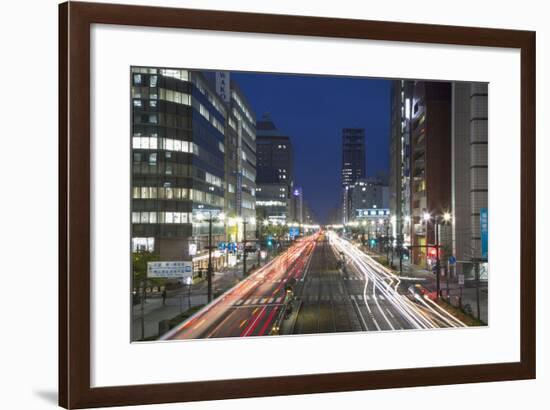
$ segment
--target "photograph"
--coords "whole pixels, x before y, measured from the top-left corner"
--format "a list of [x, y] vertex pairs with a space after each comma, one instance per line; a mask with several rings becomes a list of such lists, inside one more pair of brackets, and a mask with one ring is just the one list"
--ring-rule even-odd
[[348, 332], [428, 331], [488, 326], [488, 83], [321, 75], [306, 73], [269, 73], [187, 68], [133, 66], [129, 67], [131, 128], [128, 143], [131, 160], [131, 236], [128, 244], [131, 267], [131, 295], [119, 295], [131, 302], [131, 342], [263, 336], [315, 335]]

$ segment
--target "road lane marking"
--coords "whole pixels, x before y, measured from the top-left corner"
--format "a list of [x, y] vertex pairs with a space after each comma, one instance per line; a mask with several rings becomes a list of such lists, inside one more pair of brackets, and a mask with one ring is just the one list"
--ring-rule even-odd
[[239, 301], [236, 301], [234, 305], [239, 305], [243, 303], [245, 301], [241, 299], [237, 300]]
[[272, 296], [270, 299], [269, 297], [268, 304], [271, 304], [273, 302], [274, 298]]
[[266, 321], [261, 329], [259, 333], [259, 335], [264, 335], [268, 327], [271, 323], [276, 312], [277, 312], [278, 308], [278, 306], [275, 306], [271, 311]]
[[355, 304], [358, 313], [365, 330], [367, 331], [369, 330], [365, 320], [357, 303], [355, 299], [353, 299], [353, 303]]
[[244, 303], [244, 305], [247, 305], [251, 303], [252, 301], [252, 299], [247, 299]]
[[391, 317], [391, 318], [395, 318], [395, 317], [392, 313], [387, 307], [386, 310]]
[[266, 309], [265, 305], [260, 312], [255, 318], [253, 322], [247, 327], [241, 335], [241, 337], [244, 336], [249, 336], [255, 329], [256, 325], [260, 319], [264, 316]]

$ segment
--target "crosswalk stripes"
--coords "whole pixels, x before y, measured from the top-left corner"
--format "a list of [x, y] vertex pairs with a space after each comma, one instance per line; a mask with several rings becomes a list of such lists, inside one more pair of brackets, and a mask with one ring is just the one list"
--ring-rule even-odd
[[[330, 301], [335, 302], [344, 302], [350, 299], [353, 301], [361, 302], [366, 301], [371, 301], [374, 296], [369, 294], [365, 295], [361, 294], [354, 295], [354, 294], [337, 294], [318, 294], [302, 295], [301, 300], [305, 302], [326, 302]], [[278, 297], [253, 297], [245, 299], [240, 299], [234, 302], [232, 306], [242, 306], [264, 304], [281, 304], [285, 298], [280, 296]], [[381, 294], [376, 294], [376, 298], [379, 300], [386, 300], [385, 296]]]

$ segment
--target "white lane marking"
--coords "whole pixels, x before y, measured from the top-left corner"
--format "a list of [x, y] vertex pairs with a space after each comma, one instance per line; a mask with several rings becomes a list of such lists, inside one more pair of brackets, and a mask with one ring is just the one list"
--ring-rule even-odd
[[363, 296], [361, 295], [357, 295], [358, 300], [361, 300], [359, 301], [363, 300]]
[[269, 305], [270, 304], [273, 302], [274, 298], [272, 296], [268, 301]]
[[355, 300], [356, 299], [353, 299], [353, 303], [356, 305], [357, 311], [358, 312], [362, 323], [366, 331], [368, 331], [369, 330], [360, 308]]
[[247, 305], [251, 303], [252, 301], [252, 299], [247, 299], [244, 303], [244, 305]]
[[282, 299], [282, 297], [278, 297], [276, 300], [276, 303], [280, 303]]
[[354, 295], [350, 295], [350, 297], [354, 302], [355, 300], [355, 296]]
[[239, 305], [243, 303], [245, 301], [241, 299], [237, 301], [236, 301], [234, 305]]
[[259, 303], [265, 304], [267, 302], [268, 298], [262, 298], [261, 302]]
[[386, 310], [391, 317], [391, 318], [395, 318], [395, 317], [392, 313], [387, 307]]

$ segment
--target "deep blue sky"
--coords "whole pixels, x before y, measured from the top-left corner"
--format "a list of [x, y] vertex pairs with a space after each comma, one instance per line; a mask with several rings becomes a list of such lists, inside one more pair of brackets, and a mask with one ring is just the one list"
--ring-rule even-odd
[[380, 172], [388, 173], [390, 120], [390, 81], [360, 78], [250, 73], [231, 73], [231, 79], [237, 82], [254, 110], [258, 119], [265, 113], [270, 113], [272, 119], [278, 128], [291, 138], [294, 150], [294, 175], [295, 185], [303, 188], [304, 196], [318, 219], [324, 223], [330, 209], [337, 205], [340, 193], [341, 149], [341, 128], [361, 127], [366, 129], [366, 163], [367, 175], [372, 176]]

